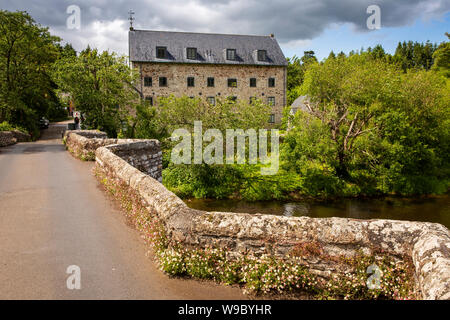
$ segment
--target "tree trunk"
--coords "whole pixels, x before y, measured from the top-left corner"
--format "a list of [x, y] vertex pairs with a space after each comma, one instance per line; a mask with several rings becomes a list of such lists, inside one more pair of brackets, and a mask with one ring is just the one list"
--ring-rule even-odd
[[338, 154], [338, 163], [339, 163], [336, 169], [337, 176], [343, 179], [347, 179], [350, 177], [345, 161], [345, 154], [343, 151], [339, 151]]

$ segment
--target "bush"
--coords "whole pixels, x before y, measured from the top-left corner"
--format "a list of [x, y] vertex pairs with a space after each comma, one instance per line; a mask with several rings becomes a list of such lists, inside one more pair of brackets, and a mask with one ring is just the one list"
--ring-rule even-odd
[[24, 133], [27, 133], [26, 129], [25, 129], [21, 127], [14, 126], [5, 121], [1, 123], [0, 124], [0, 131], [11, 131], [15, 130], [20, 131]]
[[176, 165], [170, 164], [168, 168], [163, 170], [163, 182], [166, 187], [181, 197], [210, 198], [226, 198], [232, 195], [235, 191], [240, 189], [240, 185], [243, 178], [242, 172], [237, 167], [226, 165], [208, 165], [204, 164], [198, 165]]

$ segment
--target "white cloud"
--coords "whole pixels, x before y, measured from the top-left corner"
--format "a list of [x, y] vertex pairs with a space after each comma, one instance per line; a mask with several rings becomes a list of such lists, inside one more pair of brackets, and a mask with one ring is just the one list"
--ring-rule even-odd
[[79, 51], [87, 47], [88, 45], [92, 48], [97, 48], [102, 51], [114, 51], [120, 54], [127, 54], [128, 48], [128, 39], [127, 35], [128, 29], [127, 21], [116, 19], [112, 21], [94, 21], [86, 25], [82, 25], [81, 30], [71, 30], [64, 27], [56, 28], [51, 28], [50, 31], [56, 35], [64, 39], [70, 39], [70, 42], [78, 52]]
[[[367, 5], [377, 4], [381, 7], [382, 27], [394, 27], [408, 25], [419, 19], [437, 19], [450, 10], [450, 0], [276, 0], [176, 0], [166, 1], [144, 0], [113, 1], [101, 0], [1, 0], [0, 8], [10, 10], [27, 10], [40, 24], [48, 26], [67, 41], [73, 43], [78, 50], [87, 43], [96, 47], [127, 52], [127, 43], [126, 39], [128, 10], [132, 8], [135, 12], [135, 27], [142, 29], [188, 31], [246, 34], [267, 34], [274, 33], [279, 41], [289, 46], [308, 46], [307, 40], [316, 38], [326, 29], [347, 24], [352, 25], [354, 30], [366, 31]], [[81, 8], [82, 31], [66, 30], [65, 25], [67, 17], [66, 8], [75, 2]]]

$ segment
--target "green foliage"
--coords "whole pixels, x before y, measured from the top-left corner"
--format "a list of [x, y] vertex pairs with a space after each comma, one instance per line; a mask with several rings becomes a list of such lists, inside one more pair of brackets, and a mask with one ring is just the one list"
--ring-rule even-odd
[[418, 69], [410, 70], [405, 73], [398, 69], [386, 59], [375, 58], [369, 51], [346, 58], [328, 59], [323, 63], [311, 66], [305, 75], [302, 92], [310, 97], [307, 112], [300, 112], [290, 119], [293, 127], [286, 135], [282, 149], [282, 157], [285, 171], [298, 173], [302, 178], [301, 192], [305, 194], [324, 196], [336, 195], [345, 196], [364, 194], [370, 195], [391, 193], [408, 194], [445, 193], [449, 185], [449, 111], [449, 96], [448, 83], [436, 73]]
[[201, 165], [169, 165], [163, 172], [163, 183], [167, 188], [183, 198], [215, 198], [220, 199], [234, 197], [252, 201], [258, 200], [287, 199], [290, 192], [293, 192], [299, 189], [301, 185], [300, 177], [283, 171], [281, 171], [274, 175], [265, 176], [260, 173], [261, 165], [210, 165], [203, 164]]
[[234, 166], [228, 165], [209, 165], [205, 164], [197, 165], [176, 165], [170, 164], [168, 168], [163, 171], [163, 182], [166, 187], [180, 196], [185, 198], [189, 197], [202, 198], [227, 198], [240, 189], [243, 178], [243, 172]]
[[96, 49], [92, 49], [88, 47], [77, 56], [70, 54], [63, 55], [62, 58], [55, 63], [53, 76], [61, 91], [69, 93], [78, 110], [82, 112], [85, 116], [84, 124], [91, 129], [98, 129], [107, 132], [109, 137], [116, 137], [127, 118], [129, 112], [134, 109], [136, 102], [139, 101], [139, 97], [133, 86], [133, 82], [136, 80], [137, 74], [128, 67], [125, 57], [118, 57], [114, 54], [106, 52], [100, 53]]
[[[386, 256], [377, 257], [362, 255], [349, 259], [348, 263], [353, 266], [354, 270], [352, 273], [347, 273], [343, 275], [334, 275], [325, 287], [326, 289], [321, 292], [322, 298], [329, 299], [364, 300], [380, 300], [393, 299], [397, 300], [414, 299], [414, 270], [411, 268], [412, 262], [396, 262], [392, 259]], [[376, 265], [380, 271], [380, 281], [377, 288], [369, 289], [367, 284], [368, 278], [367, 270], [370, 265]]]
[[158, 100], [157, 116], [158, 126], [166, 132], [171, 133], [174, 129], [185, 128], [192, 132], [194, 121], [202, 121], [202, 126], [204, 130], [211, 128], [217, 129], [224, 133], [226, 129], [235, 129], [237, 128], [245, 130], [249, 128], [267, 128], [271, 107], [260, 100], [256, 99], [251, 104], [245, 101], [234, 101], [230, 99], [217, 99], [215, 105], [211, 104], [200, 98], [190, 98], [186, 96], [180, 97], [170, 96], [168, 97], [163, 97]]
[[[181, 197], [211, 198], [226, 198], [238, 193], [244, 183], [249, 177], [240, 166], [228, 165], [212, 165], [202, 164], [180, 165], [169, 164], [171, 149], [177, 143], [168, 139], [173, 130], [180, 128], [184, 128], [193, 133], [194, 121], [201, 121], [203, 132], [212, 128], [220, 130], [225, 138], [227, 129], [241, 129], [246, 130], [252, 128], [256, 130], [267, 127], [271, 107], [256, 100], [250, 104], [243, 101], [233, 101], [229, 99], [222, 100], [218, 98], [214, 106], [199, 98], [194, 99], [184, 96], [179, 98], [172, 96], [159, 99], [157, 108], [143, 104], [138, 106], [136, 116], [129, 119], [129, 125], [126, 133], [126, 137], [157, 138], [162, 141], [163, 155], [163, 181], [166, 186]], [[265, 198], [269, 197], [266, 193]]]
[[54, 93], [55, 85], [52, 81], [49, 73], [51, 66], [58, 57], [58, 51], [56, 47], [59, 38], [52, 36], [47, 29], [40, 26], [25, 12], [12, 12], [0, 10], [0, 72], [2, 76], [0, 80], [0, 121], [6, 121], [25, 128], [36, 138], [39, 134], [38, 119], [46, 114], [52, 104], [57, 104], [58, 100]]
[[23, 133], [27, 133], [27, 130], [25, 128], [14, 126], [5, 121], [0, 123], [0, 131], [11, 131], [15, 130], [23, 132]]
[[299, 95], [300, 97], [300, 93], [299, 89], [304, 79], [304, 75], [309, 66], [313, 64], [318, 62], [314, 54], [314, 51], [305, 51], [303, 57], [299, 58], [296, 55], [292, 58], [287, 58], [288, 65], [287, 68], [287, 105], [290, 106]]
[[[440, 73], [445, 76], [445, 77], [450, 78], [450, 42], [447, 41], [440, 44], [433, 54], [434, 63], [432, 69]], [[450, 40], [450, 34], [446, 33], [447, 36]]]
[[144, 102], [136, 105], [136, 117], [131, 116], [128, 121], [129, 125], [126, 133], [126, 137], [132, 137], [138, 139], [143, 139], [150, 138], [159, 139], [164, 138], [168, 135], [164, 130], [160, 130], [157, 123], [155, 118], [156, 114], [156, 110], [155, 107], [151, 106], [147, 103]]
[[400, 65], [404, 71], [412, 68], [429, 70], [433, 63], [433, 54], [436, 49], [436, 45], [429, 42], [424, 43], [426, 44], [415, 42], [409, 41], [407, 42], [399, 43], [396, 50], [395, 54], [393, 57], [393, 61], [400, 64]]

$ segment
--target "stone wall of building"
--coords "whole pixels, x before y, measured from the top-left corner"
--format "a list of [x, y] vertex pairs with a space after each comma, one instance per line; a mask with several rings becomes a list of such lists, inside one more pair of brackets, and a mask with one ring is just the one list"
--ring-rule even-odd
[[17, 139], [16, 139], [11, 131], [0, 131], [0, 147], [3, 147], [15, 144], [16, 142], [17, 144]]
[[[216, 246], [231, 249], [236, 256], [248, 250], [256, 254], [267, 253], [284, 258], [294, 249], [309, 244], [314, 244], [316, 254], [303, 256], [302, 263], [313, 272], [325, 278], [332, 273], [346, 272], [348, 267], [340, 263], [338, 258], [355, 256], [361, 252], [372, 255], [387, 255], [399, 259], [411, 259], [415, 269], [417, 286], [423, 299], [450, 299], [450, 231], [440, 224], [389, 220], [365, 220], [341, 218], [320, 218], [275, 216], [269, 215], [203, 211], [191, 209], [179, 198], [151, 176], [133, 167], [132, 155], [139, 152], [126, 150], [136, 148], [137, 144], [130, 143], [119, 146], [100, 147], [96, 152], [97, 167], [107, 174], [125, 183], [137, 192], [149, 211], [157, 215], [164, 223], [168, 236], [173, 240], [179, 242], [188, 247], [197, 247]], [[151, 147], [145, 150], [153, 151], [156, 158], [160, 157], [160, 149]], [[146, 153], [147, 157], [152, 153]]]
[[[264, 103], [268, 103], [268, 97], [275, 97], [275, 103], [273, 113], [277, 123], [281, 121], [283, 107], [286, 105], [286, 68], [281, 66], [260, 66], [222, 65], [159, 63], [133, 63], [133, 67], [137, 68], [141, 75], [141, 80], [140, 88], [144, 97], [153, 97], [154, 104], [159, 97], [172, 95], [179, 96], [183, 95], [197, 97], [215, 97], [215, 99], [225, 99], [230, 96], [236, 96], [238, 100], [249, 102], [251, 97], [255, 97], [259, 99]], [[232, 88], [228, 87], [228, 78], [237, 78], [237, 88]], [[167, 87], [159, 87], [159, 77], [167, 77]], [[144, 86], [143, 81], [144, 77], [152, 77], [152, 86]], [[194, 87], [187, 87], [187, 77], [194, 77]], [[214, 77], [214, 87], [207, 87], [207, 77]], [[275, 78], [275, 87], [268, 87], [268, 78]], [[256, 87], [250, 87], [250, 78], [256, 78]]]

